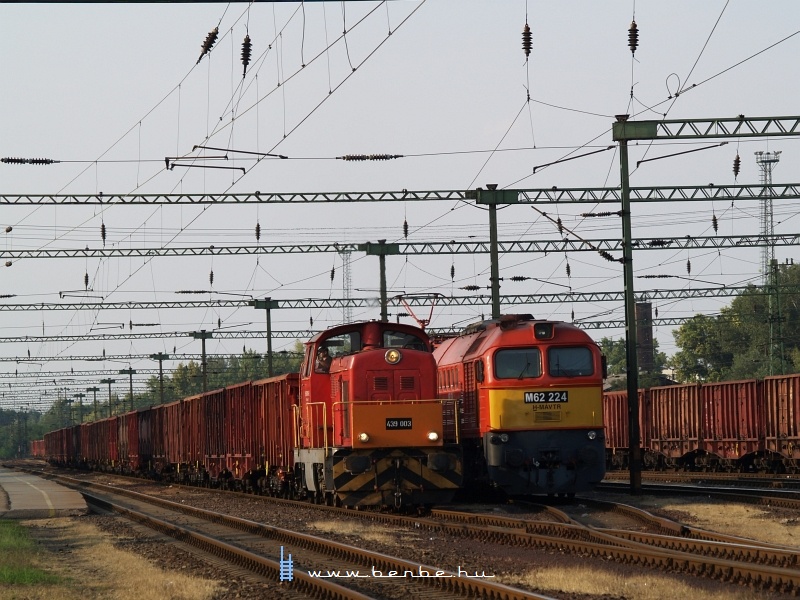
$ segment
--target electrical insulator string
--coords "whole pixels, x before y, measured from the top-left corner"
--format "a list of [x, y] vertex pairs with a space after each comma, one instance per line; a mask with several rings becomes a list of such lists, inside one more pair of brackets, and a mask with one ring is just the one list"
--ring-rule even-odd
[[638, 38], [639, 34], [638, 31], [638, 27], [635, 21], [632, 21], [628, 31], [628, 45], [631, 51], [632, 55], [634, 55], [636, 50], [638, 47]]
[[244, 39], [242, 46], [241, 55], [241, 60], [243, 64], [243, 77], [246, 77], [247, 68], [250, 62], [251, 58], [252, 45], [250, 36], [247, 34]]
[[203, 57], [208, 54], [216, 42], [218, 37], [219, 31], [218, 27], [215, 27], [207, 36], [201, 47], [201, 53], [198, 59], [196, 64], [199, 64]]

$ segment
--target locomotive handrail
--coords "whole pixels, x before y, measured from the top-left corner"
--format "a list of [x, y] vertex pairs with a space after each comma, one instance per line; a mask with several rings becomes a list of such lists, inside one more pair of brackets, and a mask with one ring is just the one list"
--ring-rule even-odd
[[305, 409], [306, 417], [305, 422], [307, 437], [311, 440], [312, 446], [317, 437], [315, 433], [313, 411], [309, 410], [311, 407], [318, 406], [322, 407], [322, 428], [323, 432], [322, 447], [326, 457], [330, 455], [331, 448], [329, 448], [327, 430], [327, 417], [326, 402], [308, 402], [299, 408]]
[[409, 399], [395, 400], [397, 399], [389, 400], [353, 400], [339, 401], [333, 404], [379, 404], [377, 405], [386, 404], [411, 404], [434, 403], [444, 404], [444, 403], [454, 401], [451, 399], [441, 399], [432, 398], [428, 399]]
[[292, 405], [293, 421], [293, 426], [294, 448], [300, 448], [301, 431], [300, 430], [301, 426], [300, 424], [301, 420], [300, 405]]

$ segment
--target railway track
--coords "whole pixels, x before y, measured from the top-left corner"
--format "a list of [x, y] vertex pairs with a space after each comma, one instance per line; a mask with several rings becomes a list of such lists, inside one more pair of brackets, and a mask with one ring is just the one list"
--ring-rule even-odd
[[465, 527], [473, 527], [472, 523], [480, 523], [473, 534], [487, 536], [488, 541], [506, 540], [510, 543], [568, 550], [588, 555], [614, 559], [627, 564], [636, 564], [749, 585], [781, 593], [797, 593], [800, 589], [800, 550], [706, 531], [680, 524], [626, 505], [582, 500], [581, 505], [592, 505], [606, 511], [619, 512], [629, 519], [643, 525], [647, 531], [636, 531], [626, 528], [599, 528], [583, 525], [556, 508], [546, 507], [553, 521], [532, 521], [523, 518], [476, 515], [453, 511], [433, 511], [432, 516], [461, 523]]
[[[800, 549], [713, 533], [669, 520], [623, 504], [578, 499], [580, 516], [575, 517], [556, 507], [518, 503], [515, 508], [524, 514], [488, 514], [484, 511], [447, 510], [436, 509], [424, 517], [346, 510], [326, 506], [303, 504], [303, 506], [325, 514], [340, 515], [386, 525], [390, 529], [407, 528], [432, 532], [439, 539], [467, 538], [495, 545], [537, 548], [555, 552], [595, 557], [672, 573], [685, 573], [724, 582], [736, 583], [777, 593], [800, 594]], [[349, 565], [373, 565], [382, 572], [407, 570], [408, 564], [397, 563], [393, 568], [373, 557], [359, 559], [358, 563], [348, 556]], [[257, 498], [288, 512], [295, 502], [274, 498]], [[308, 547], [276, 537], [272, 543], [301, 548], [304, 556]], [[409, 597], [408, 586], [404, 585], [403, 598]], [[515, 597], [494, 595], [484, 593], [484, 597]], [[73, 481], [72, 485], [83, 487], [87, 484]], [[542, 597], [525, 591], [526, 597]], [[315, 559], [319, 565], [325, 564], [323, 558]], [[341, 568], [333, 564], [329, 570], [334, 571]], [[444, 597], [438, 589], [435, 597]], [[387, 565], [383, 570], [377, 565]]]
[[[696, 496], [700, 495], [728, 501], [796, 510], [800, 510], [800, 492], [785, 490], [750, 488], [724, 488], [717, 486], [708, 488], [701, 482], [692, 485], [670, 484], [656, 484], [650, 483], [642, 486], [643, 493], [651, 494]], [[598, 485], [596, 489], [600, 490], [619, 492], [628, 486], [625, 482], [604, 482]]]
[[[708, 486], [743, 487], [749, 488], [768, 489], [800, 490], [800, 475], [793, 475], [769, 476], [763, 473], [694, 472], [688, 471], [644, 471], [641, 478], [646, 481], [670, 483], [693, 483]], [[629, 481], [629, 473], [626, 471], [606, 471], [605, 481]]]
[[177, 540], [279, 584], [286, 598], [318, 597], [359, 600], [368, 598], [411, 599], [480, 597], [489, 600], [545, 600], [549, 597], [491, 582], [492, 575], [485, 572], [452, 571], [433, 566], [417, 563], [316, 537], [178, 503], [120, 488], [58, 476], [60, 482], [80, 490], [91, 506], [115, 512]]

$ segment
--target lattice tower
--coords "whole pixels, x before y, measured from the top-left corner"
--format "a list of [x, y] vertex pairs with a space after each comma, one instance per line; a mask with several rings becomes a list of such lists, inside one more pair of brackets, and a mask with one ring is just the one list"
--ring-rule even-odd
[[[760, 216], [761, 236], [774, 236], [773, 212], [773, 199], [770, 190], [772, 183], [772, 170], [779, 161], [781, 151], [771, 152], [755, 151], [757, 162], [761, 170], [761, 182], [764, 187], [762, 196]], [[770, 241], [763, 247], [761, 261], [762, 285], [768, 285], [770, 281], [771, 266], [775, 258], [775, 245]]]
[[347, 324], [353, 322], [352, 307], [350, 301], [352, 294], [351, 267], [351, 257], [352, 251], [349, 249], [340, 249], [339, 252], [342, 258], [343, 264], [343, 297], [345, 301], [343, 304], [343, 323]]

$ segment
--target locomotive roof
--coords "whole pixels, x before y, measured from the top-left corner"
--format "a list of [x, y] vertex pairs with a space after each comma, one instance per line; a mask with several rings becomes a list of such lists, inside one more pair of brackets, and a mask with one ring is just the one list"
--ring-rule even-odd
[[429, 341], [429, 335], [422, 329], [416, 326], [412, 325], [397, 323], [393, 323], [386, 321], [368, 320], [370, 321], [361, 321], [335, 326], [318, 333], [309, 339], [306, 343], [313, 344], [325, 339], [351, 331], [362, 330], [366, 325], [375, 324], [385, 329], [389, 329], [393, 331], [412, 333], [417, 335]]
[[493, 325], [515, 324], [519, 322], [532, 321], [536, 320], [533, 315], [525, 313], [526, 314], [515, 314], [501, 315], [499, 318], [479, 321], [466, 326], [462, 332], [462, 334], [469, 334], [484, 330]]
[[[532, 343], [563, 344], [590, 343], [597, 345], [586, 332], [569, 322], [543, 319], [535, 319], [531, 314], [503, 315], [499, 318], [480, 321], [467, 326], [458, 336], [446, 338], [438, 341], [435, 348], [435, 354], [440, 365], [459, 362], [467, 358], [481, 355], [491, 348], [506, 346], [518, 346]], [[533, 329], [536, 323], [551, 323], [556, 333], [555, 339], [538, 340], [534, 338]]]

